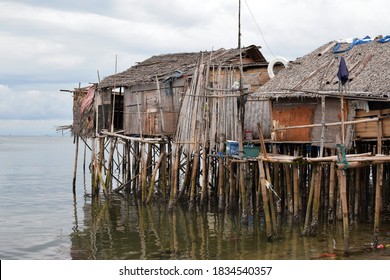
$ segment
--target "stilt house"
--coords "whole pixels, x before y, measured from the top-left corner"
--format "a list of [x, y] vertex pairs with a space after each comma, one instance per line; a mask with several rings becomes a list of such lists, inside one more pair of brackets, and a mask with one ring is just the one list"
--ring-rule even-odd
[[[127, 135], [160, 136], [172, 136], [175, 132], [183, 96], [190, 86], [192, 77], [201, 57], [211, 65], [240, 65], [240, 49], [220, 49], [212, 52], [184, 53], [169, 54], [154, 56], [134, 66], [123, 72], [104, 78], [98, 86], [95, 96], [97, 119], [97, 131], [104, 129], [110, 129], [110, 122], [114, 123], [114, 131], [120, 131]], [[252, 93], [268, 80], [267, 69], [267, 62], [257, 46], [252, 45], [241, 49], [243, 68], [243, 79], [248, 91]], [[112, 120], [112, 111], [115, 116]]]
[[[271, 140], [275, 142], [308, 143], [319, 146], [334, 148], [336, 143], [344, 142], [347, 149], [352, 146], [353, 141], [364, 140], [389, 139], [390, 135], [390, 81], [389, 77], [390, 45], [386, 37], [381, 39], [372, 39], [368, 37], [362, 39], [355, 39], [349, 42], [343, 41], [332, 41], [322, 46], [310, 53], [289, 63], [287, 68], [283, 69], [272, 79], [257, 91], [255, 95], [271, 99], [271, 107], [272, 131]], [[348, 76], [344, 85], [340, 82], [338, 75], [342, 58], [344, 59], [348, 72]]]

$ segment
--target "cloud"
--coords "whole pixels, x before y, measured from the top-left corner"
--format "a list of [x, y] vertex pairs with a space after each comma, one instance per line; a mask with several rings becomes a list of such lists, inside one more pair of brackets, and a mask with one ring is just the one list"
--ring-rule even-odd
[[59, 84], [50, 84], [46, 85], [38, 84], [37, 88], [26, 88], [26, 86], [21, 86], [12, 88], [7, 85], [0, 84], [0, 98], [2, 101], [0, 104], [0, 119], [5, 120], [39, 120], [62, 119], [72, 119], [72, 97], [70, 93], [63, 93], [57, 88]]
[[[238, 43], [238, 0], [142, 0], [108, 0], [104, 1], [90, 0], [15, 0], [17, 1], [0, 1], [0, 96], [3, 100], [0, 104], [0, 118], [10, 120], [39, 120], [62, 119], [67, 120], [71, 118], [72, 106], [71, 96], [61, 95], [60, 88], [68, 89], [98, 81], [97, 71], [101, 78], [126, 69], [151, 56], [167, 53], [196, 51], [236, 47]], [[291, 60], [310, 52], [329, 41], [339, 38], [373, 36], [380, 34], [387, 35], [390, 19], [387, 15], [389, 4], [384, 0], [321, 0], [317, 1], [303, 0], [278, 0], [270, 1], [242, 0], [241, 21], [242, 45], [247, 46], [251, 44], [262, 46], [261, 50], [269, 61], [274, 55], [283, 56]], [[115, 71], [115, 57], [119, 58]]]

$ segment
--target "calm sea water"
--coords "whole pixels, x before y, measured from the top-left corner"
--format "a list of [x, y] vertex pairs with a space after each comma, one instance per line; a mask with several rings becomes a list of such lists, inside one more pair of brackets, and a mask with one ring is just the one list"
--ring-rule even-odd
[[80, 148], [77, 183], [77, 195], [73, 197], [72, 186], [74, 155], [74, 146], [71, 137], [0, 137], [0, 259], [21, 259], [25, 260], [46, 259], [212, 259], [390, 259], [390, 223], [384, 222], [381, 227], [380, 242], [389, 247], [382, 250], [372, 250], [366, 244], [372, 242], [372, 223], [351, 225], [351, 255], [347, 257], [343, 254], [342, 228], [340, 223], [330, 227], [323, 227], [317, 237], [301, 237], [301, 225], [294, 225], [290, 218], [281, 218], [279, 222], [279, 238], [271, 242], [266, 242], [263, 219], [259, 217], [251, 217], [248, 225], [242, 225], [239, 218], [231, 215], [208, 212], [187, 213], [186, 207], [178, 207], [174, 212], [169, 212], [164, 205], [143, 206], [128, 198], [118, 196], [92, 204], [89, 195], [89, 175], [83, 176], [82, 166], [83, 144]]

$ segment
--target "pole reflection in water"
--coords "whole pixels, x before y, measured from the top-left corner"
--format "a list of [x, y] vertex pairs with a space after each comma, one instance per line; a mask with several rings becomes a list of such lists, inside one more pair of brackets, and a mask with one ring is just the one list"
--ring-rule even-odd
[[[333, 227], [325, 226], [319, 227], [318, 237], [302, 236], [302, 225], [298, 225], [291, 215], [286, 217], [278, 216], [277, 220], [278, 238], [269, 242], [266, 235], [264, 217], [260, 216], [248, 216], [248, 224], [243, 224], [239, 215], [201, 211], [195, 211], [189, 212], [185, 205], [179, 205], [172, 210], [168, 209], [164, 203], [154, 203], [150, 205], [145, 205], [133, 199], [119, 196], [114, 196], [105, 200], [100, 198], [92, 203], [90, 199], [86, 199], [82, 210], [84, 218], [82, 224], [80, 220], [81, 212], [77, 213], [76, 204], [75, 209], [73, 233], [71, 235], [71, 259], [178, 259], [203, 259], [207, 260], [250, 259], [377, 259], [390, 259], [390, 249], [381, 251], [373, 250], [366, 244], [372, 241], [372, 230], [370, 224], [362, 224], [351, 226], [351, 256], [344, 256], [342, 223], [336, 223]], [[390, 224], [385, 222], [382, 228], [384, 238], [380, 241], [385, 245], [390, 243]]]

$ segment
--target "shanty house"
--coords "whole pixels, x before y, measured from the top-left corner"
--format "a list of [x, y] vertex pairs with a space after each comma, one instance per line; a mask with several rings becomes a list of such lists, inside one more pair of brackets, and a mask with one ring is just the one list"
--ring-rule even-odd
[[[211, 65], [240, 65], [240, 49], [221, 49], [212, 52], [184, 53], [169, 54], [154, 56], [120, 73], [106, 77], [99, 85], [96, 95], [98, 122], [98, 129], [110, 129], [110, 119], [114, 124], [114, 131], [123, 131], [125, 135], [171, 136], [175, 133], [182, 97], [191, 84], [192, 77], [201, 57]], [[241, 49], [243, 69], [243, 80], [249, 92], [253, 92], [268, 80], [267, 69], [267, 62], [257, 46], [252, 45]], [[114, 120], [110, 115], [114, 106]], [[115, 102], [115, 106], [111, 105]]]
[[[287, 68], [283, 69], [272, 79], [256, 91], [255, 96], [269, 98], [271, 102], [272, 133], [270, 137], [273, 142], [284, 142], [311, 143], [318, 146], [322, 143], [326, 147], [334, 147], [338, 143], [344, 142], [347, 148], [351, 147], [352, 141], [364, 139], [390, 138], [390, 119], [386, 118], [390, 112], [390, 82], [389, 77], [390, 44], [387, 39], [372, 39], [367, 37], [361, 40], [355, 39], [349, 42], [343, 41], [332, 41], [322, 46], [310, 53], [289, 63]], [[342, 60], [345, 61], [347, 75], [344, 86], [338, 76]]]

